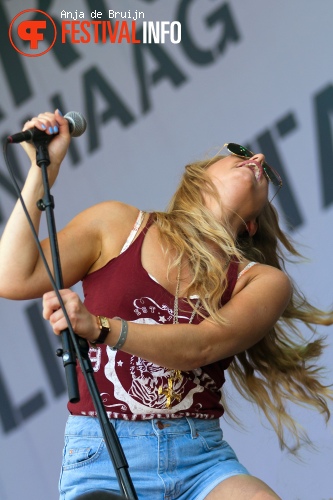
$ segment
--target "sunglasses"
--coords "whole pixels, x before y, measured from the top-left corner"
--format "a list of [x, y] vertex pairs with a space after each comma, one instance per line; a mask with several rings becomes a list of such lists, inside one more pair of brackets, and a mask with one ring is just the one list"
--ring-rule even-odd
[[[242, 146], [238, 144], [234, 143], [227, 143], [223, 146], [226, 147], [231, 154], [244, 158], [251, 158], [255, 156], [253, 152]], [[265, 162], [262, 165], [264, 173], [268, 181], [272, 182], [273, 185], [280, 187], [282, 187], [282, 179], [278, 173], [271, 167]]]

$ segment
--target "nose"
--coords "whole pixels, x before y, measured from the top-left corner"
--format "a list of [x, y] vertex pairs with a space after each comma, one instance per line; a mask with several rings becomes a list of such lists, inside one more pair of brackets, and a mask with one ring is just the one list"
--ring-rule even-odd
[[264, 154], [259, 153], [261, 154], [256, 154], [250, 159], [253, 159], [257, 161], [263, 165], [264, 161], [265, 163], [265, 158]]

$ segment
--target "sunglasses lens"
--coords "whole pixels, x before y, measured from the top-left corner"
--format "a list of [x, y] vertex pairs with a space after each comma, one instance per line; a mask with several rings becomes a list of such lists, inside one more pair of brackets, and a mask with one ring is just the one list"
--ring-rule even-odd
[[263, 167], [266, 174], [270, 181], [276, 186], [282, 186], [282, 180], [279, 174], [271, 167], [265, 163], [264, 163]]
[[253, 156], [253, 153], [246, 148], [238, 144], [234, 143], [228, 143], [227, 145], [227, 149], [232, 153], [238, 156], [240, 156], [250, 158]]

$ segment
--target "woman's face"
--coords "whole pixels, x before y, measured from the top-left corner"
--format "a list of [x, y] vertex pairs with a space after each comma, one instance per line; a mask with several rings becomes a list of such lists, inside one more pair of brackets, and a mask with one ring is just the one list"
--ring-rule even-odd
[[252, 158], [248, 159], [241, 158], [234, 155], [230, 155], [209, 166], [206, 172], [210, 179], [215, 185], [221, 201], [221, 207], [213, 197], [205, 194], [205, 200], [206, 206], [212, 210], [215, 216], [219, 219], [222, 217], [221, 208], [222, 205], [223, 214], [227, 216], [231, 225], [238, 235], [239, 230], [244, 230], [244, 223], [256, 224], [255, 220], [261, 212], [268, 200], [268, 181], [263, 172], [262, 164], [265, 159], [264, 154], [256, 154]]

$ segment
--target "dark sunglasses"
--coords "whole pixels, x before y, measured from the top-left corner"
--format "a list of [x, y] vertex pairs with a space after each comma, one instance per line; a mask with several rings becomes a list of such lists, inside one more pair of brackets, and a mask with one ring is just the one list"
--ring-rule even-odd
[[[226, 147], [231, 154], [244, 158], [251, 158], [255, 156], [253, 152], [242, 146], [238, 144], [234, 143], [227, 143], [223, 146]], [[264, 173], [267, 179], [275, 186], [282, 187], [282, 179], [278, 173], [271, 167], [265, 162], [262, 165]]]

